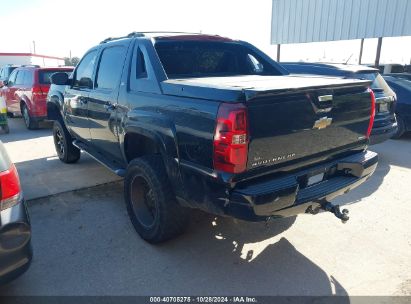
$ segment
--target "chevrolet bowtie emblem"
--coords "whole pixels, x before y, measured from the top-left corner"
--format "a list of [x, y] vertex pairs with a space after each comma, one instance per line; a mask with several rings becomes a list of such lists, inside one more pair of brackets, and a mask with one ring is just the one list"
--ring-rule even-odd
[[319, 119], [314, 123], [313, 129], [323, 129], [331, 125], [332, 121], [332, 118], [324, 117], [323, 117]]

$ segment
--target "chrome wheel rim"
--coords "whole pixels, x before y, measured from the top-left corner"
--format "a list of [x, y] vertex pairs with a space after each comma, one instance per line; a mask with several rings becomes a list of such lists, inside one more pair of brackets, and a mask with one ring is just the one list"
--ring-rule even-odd
[[57, 150], [57, 151], [59, 154], [60, 155], [64, 155], [64, 151], [65, 151], [63, 135], [62, 135], [60, 130], [58, 129], [55, 133], [55, 142]]

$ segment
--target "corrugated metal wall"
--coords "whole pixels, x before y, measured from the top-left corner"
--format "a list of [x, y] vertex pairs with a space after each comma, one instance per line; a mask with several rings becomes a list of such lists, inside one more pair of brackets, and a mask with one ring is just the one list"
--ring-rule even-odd
[[411, 36], [411, 0], [273, 0], [272, 5], [272, 17], [271, 40], [272, 44], [300, 43], [309, 42], [344, 40], [364, 38], [390, 37], [397, 36]]

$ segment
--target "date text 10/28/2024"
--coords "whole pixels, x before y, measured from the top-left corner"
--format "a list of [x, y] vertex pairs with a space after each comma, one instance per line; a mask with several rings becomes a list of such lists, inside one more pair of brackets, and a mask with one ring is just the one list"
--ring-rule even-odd
[[257, 299], [253, 297], [236, 296], [230, 297], [226, 297], [222, 296], [218, 297], [212, 296], [203, 296], [205, 297], [200, 296], [194, 297], [172, 296], [166, 296], [164, 297], [150, 297], [150, 303], [258, 303]]

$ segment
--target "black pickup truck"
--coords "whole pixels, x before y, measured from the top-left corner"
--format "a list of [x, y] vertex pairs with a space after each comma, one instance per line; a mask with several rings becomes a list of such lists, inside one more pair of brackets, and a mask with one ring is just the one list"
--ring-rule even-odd
[[55, 120], [53, 132], [56, 150], [60, 159], [67, 163], [77, 162], [83, 150], [125, 179], [124, 183], [125, 199], [130, 217], [135, 228], [142, 238], [153, 243], [164, 241], [181, 233], [187, 224], [190, 208], [198, 208], [217, 215], [228, 216], [251, 221], [262, 221], [305, 213], [315, 214], [323, 210], [330, 211], [343, 221], [348, 220], [347, 212], [330, 203], [331, 199], [356, 187], [369, 178], [376, 168], [378, 160], [377, 154], [367, 150], [375, 112], [375, 97], [369, 87], [371, 81], [334, 78], [292, 76], [268, 56], [248, 43], [211, 35], [175, 33], [133, 33], [123, 37], [106, 39], [86, 53], [70, 77], [65, 72], [52, 75], [52, 83], [65, 86], [64, 99], [50, 98], [48, 107], [49, 117]]

